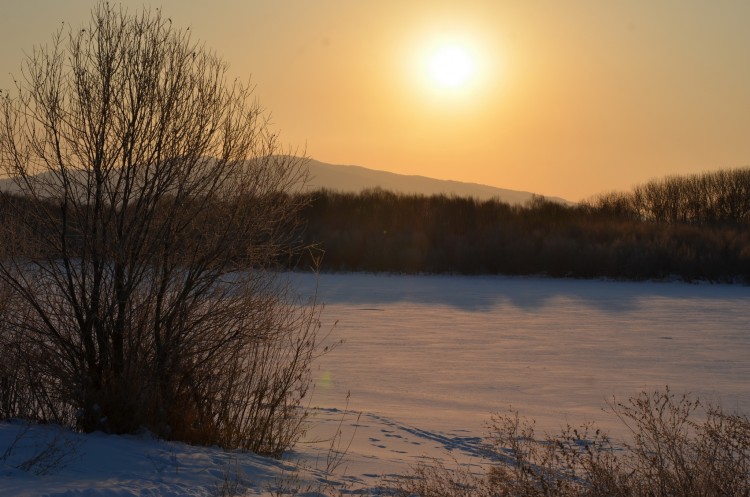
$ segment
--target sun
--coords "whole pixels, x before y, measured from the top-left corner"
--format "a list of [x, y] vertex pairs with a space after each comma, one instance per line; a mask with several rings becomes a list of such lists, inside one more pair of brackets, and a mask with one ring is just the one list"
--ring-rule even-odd
[[399, 51], [402, 70], [398, 71], [399, 78], [408, 83], [409, 97], [418, 96], [416, 100], [408, 100], [410, 105], [418, 101], [425, 104], [431, 110], [467, 113], [479, 110], [482, 102], [487, 102], [488, 95], [493, 95], [497, 88], [498, 63], [501, 59], [497, 52], [497, 43], [480, 29], [462, 30], [433, 29], [426, 31], [416, 30], [409, 39], [405, 39]]
[[438, 46], [429, 56], [427, 67], [427, 71], [431, 82], [439, 88], [452, 89], [460, 88], [465, 86], [470, 82], [474, 75], [475, 71], [475, 61], [473, 55], [467, 48], [460, 45], [452, 44]]

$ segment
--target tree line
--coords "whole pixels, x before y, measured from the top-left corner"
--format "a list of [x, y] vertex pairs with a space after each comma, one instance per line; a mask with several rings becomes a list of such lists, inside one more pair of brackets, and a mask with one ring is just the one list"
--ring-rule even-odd
[[[300, 194], [277, 192], [261, 200], [243, 199], [245, 214], [236, 216], [227, 230], [238, 232], [258, 209], [276, 211], [270, 205], [294, 205], [298, 216], [286, 227], [295, 231], [282, 243], [255, 226], [252, 246], [276, 245], [275, 269], [299, 269], [312, 267], [324, 271], [360, 271], [414, 273], [540, 275], [557, 277], [643, 279], [673, 278], [722, 282], [750, 280], [750, 194], [743, 193], [750, 182], [750, 168], [656, 179], [627, 192], [607, 193], [575, 205], [565, 205], [538, 197], [524, 205], [513, 205], [500, 201], [441, 195], [432, 196], [400, 194], [378, 189], [347, 193], [323, 190]], [[25, 211], [31, 223], [38, 205], [21, 198], [6, 195], [0, 214], [6, 225], [17, 223]], [[234, 268], [254, 266], [244, 240], [234, 238], [223, 245], [224, 255]], [[200, 217], [204, 226], [226, 224], [225, 211], [234, 209], [224, 199], [205, 206]], [[205, 237], [205, 233], [193, 232], [194, 237]]]
[[716, 225], [747, 225], [750, 220], [750, 168], [713, 171], [687, 176], [672, 176], [652, 181], [636, 187], [630, 192], [605, 194], [594, 199], [592, 205], [617, 216], [660, 223], [670, 223]]
[[326, 271], [382, 271], [412, 273], [547, 275], [557, 277], [645, 279], [679, 278], [685, 280], [731, 281], [750, 280], [750, 234], [748, 230], [750, 207], [750, 168], [655, 180], [626, 193], [606, 194], [576, 205], [567, 206], [537, 197], [525, 205], [512, 205], [496, 200], [480, 201], [475, 199], [446, 196], [401, 195], [377, 189], [354, 194], [322, 190], [307, 195], [301, 215], [305, 228], [300, 244], [315, 247], [304, 264], [316, 262]]

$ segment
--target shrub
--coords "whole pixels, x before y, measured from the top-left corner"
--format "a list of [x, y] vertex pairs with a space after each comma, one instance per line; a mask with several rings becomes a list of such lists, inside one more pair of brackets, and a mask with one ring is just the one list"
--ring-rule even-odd
[[593, 425], [584, 425], [578, 428], [566, 427], [559, 435], [539, 437], [532, 422], [514, 413], [492, 416], [488, 441], [491, 468], [483, 475], [473, 475], [465, 469], [450, 470], [443, 466], [418, 466], [414, 473], [397, 481], [394, 495], [425, 497], [442, 496], [575, 497], [645, 497], [750, 496], [750, 420], [745, 416], [725, 413], [722, 409], [685, 396], [677, 397], [668, 390], [638, 395], [624, 403], [613, 403], [609, 406], [630, 434], [629, 440], [616, 443]]
[[300, 401], [307, 393], [310, 363], [318, 346], [317, 305], [297, 305], [274, 273], [275, 261], [295, 250], [292, 235], [300, 199], [288, 193], [306, 180], [305, 160], [280, 153], [276, 135], [268, 129], [263, 110], [253, 98], [251, 86], [229, 80], [227, 64], [156, 10], [134, 13], [102, 2], [93, 10], [90, 22], [82, 29], [57, 32], [51, 44], [36, 48], [27, 58], [15, 95], [0, 94], [0, 168], [13, 180], [18, 196], [3, 193], [0, 274], [14, 303], [6, 308], [1, 325], [4, 367], [0, 379], [10, 386], [3, 394], [3, 416], [21, 416], [73, 425], [84, 431], [133, 432], [143, 427], [169, 439], [242, 448], [276, 456], [300, 436]]

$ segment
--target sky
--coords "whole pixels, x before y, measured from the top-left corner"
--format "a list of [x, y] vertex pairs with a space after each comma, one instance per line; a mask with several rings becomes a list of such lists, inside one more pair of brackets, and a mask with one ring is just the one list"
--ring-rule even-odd
[[[452, 1], [238, 0], [165, 0], [149, 3], [141, 0], [122, 2], [129, 10], [160, 7], [176, 26], [186, 28], [229, 63], [231, 76], [254, 83], [257, 98], [269, 113], [282, 142], [320, 161], [490, 185], [579, 200], [610, 191], [627, 190], [652, 178], [750, 166], [750, 4], [744, 0], [697, 1], [693, 0]], [[75, 27], [85, 23], [96, 0], [0, 0], [0, 88], [12, 87], [11, 73], [18, 76], [24, 55], [36, 45], [47, 43], [62, 21]]]

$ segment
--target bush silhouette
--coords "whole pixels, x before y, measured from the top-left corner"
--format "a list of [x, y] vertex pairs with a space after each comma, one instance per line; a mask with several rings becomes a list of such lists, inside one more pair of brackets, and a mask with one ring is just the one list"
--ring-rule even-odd
[[575, 428], [568, 426], [557, 435], [538, 435], [532, 420], [522, 418], [515, 412], [492, 416], [488, 440], [490, 466], [485, 475], [473, 474], [463, 467], [454, 470], [442, 465], [419, 465], [413, 474], [397, 480], [393, 494], [405, 497], [501, 496], [526, 497], [691, 497], [746, 496], [750, 491], [750, 420], [745, 416], [725, 413], [720, 407], [707, 405], [687, 396], [677, 397], [667, 389], [650, 393], [645, 392], [622, 403], [613, 402], [610, 406], [630, 435], [629, 439], [617, 442], [590, 424]]
[[0, 166], [15, 183], [19, 196], [4, 194], [0, 275], [14, 304], [4, 310], [0, 343], [6, 360], [14, 364], [16, 374], [0, 373], [16, 392], [3, 407], [2, 416], [26, 416], [73, 425], [84, 431], [131, 432], [144, 427], [163, 437], [197, 443], [239, 447], [277, 456], [301, 435], [300, 401], [308, 391], [310, 362], [318, 346], [316, 305], [297, 305], [271, 270], [281, 255], [294, 249], [292, 233], [301, 198], [287, 193], [305, 179], [304, 160], [279, 153], [278, 137], [268, 129], [263, 111], [253, 100], [250, 86], [230, 81], [225, 63], [156, 10], [133, 13], [100, 2], [84, 29], [57, 32], [50, 45], [36, 48], [25, 63], [17, 94], [3, 93], [0, 129]]

